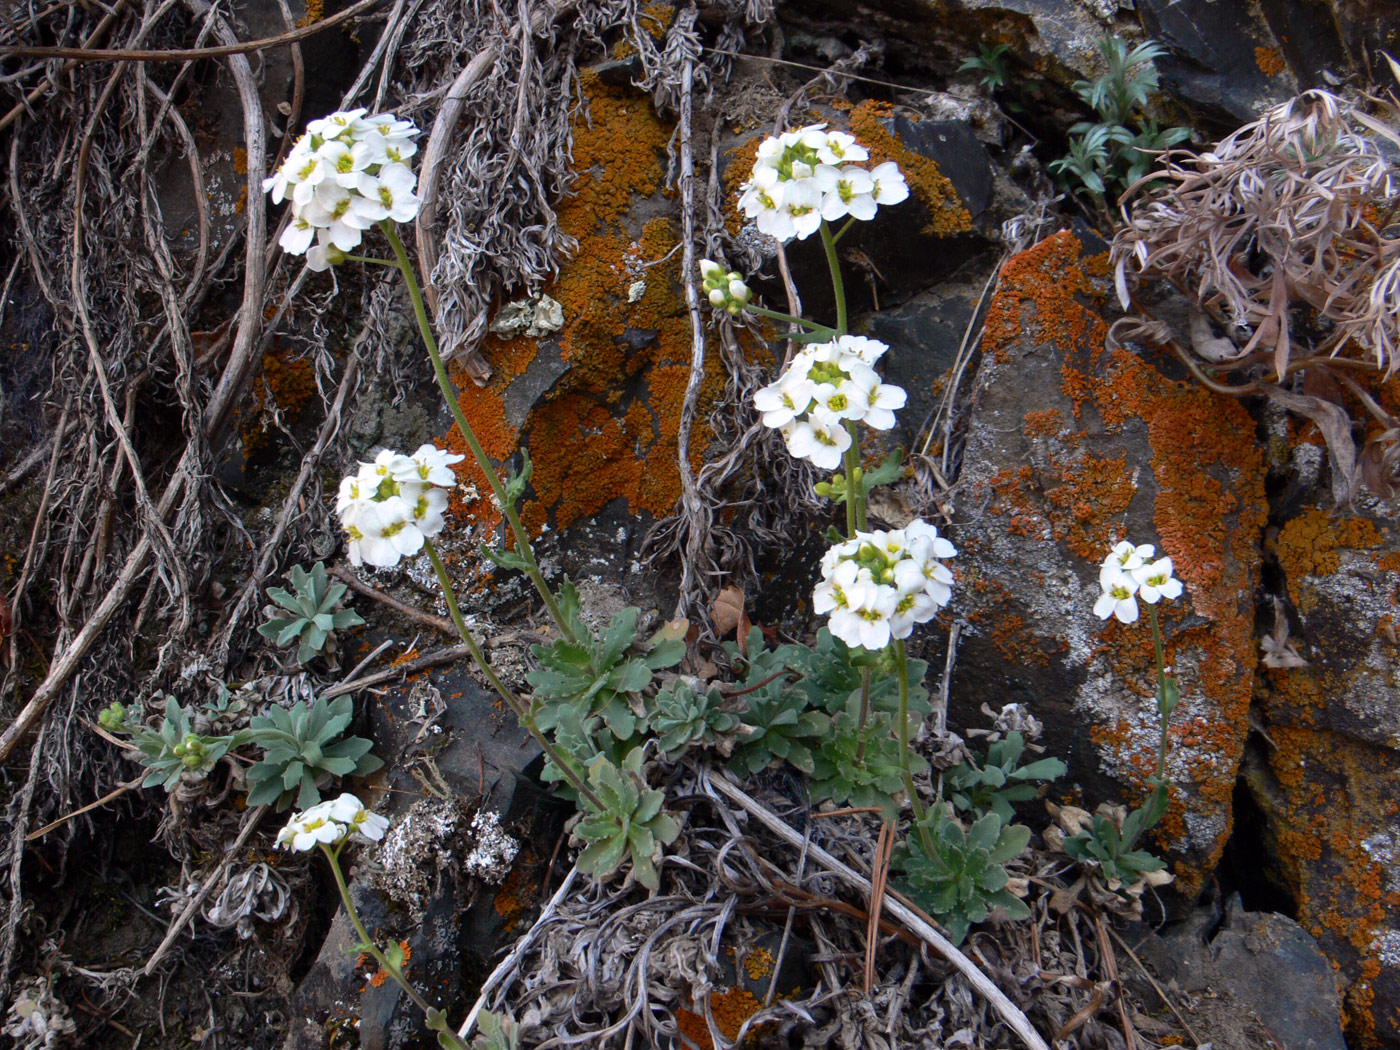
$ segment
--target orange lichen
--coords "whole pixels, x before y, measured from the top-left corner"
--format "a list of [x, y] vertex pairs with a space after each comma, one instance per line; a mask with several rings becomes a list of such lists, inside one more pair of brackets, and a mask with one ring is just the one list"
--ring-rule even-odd
[[[581, 76], [589, 120], [575, 127], [573, 150], [577, 180], [574, 194], [557, 207], [561, 230], [578, 240], [579, 250], [547, 292], [562, 305], [565, 326], [551, 337], [568, 369], [532, 408], [523, 436], [504, 421], [506, 388], [529, 369], [539, 349], [536, 339], [488, 339], [483, 348], [496, 373], [484, 390], [464, 385], [460, 402], [489, 455], [498, 460], [510, 454], [523, 437], [534, 462], [534, 498], [525, 504], [522, 517], [533, 530], [551, 521], [560, 529], [620, 498], [632, 513], [669, 514], [680, 491], [677, 432], [690, 371], [692, 337], [688, 312], [679, 290], [682, 279], [675, 224], [665, 218], [650, 220], [634, 235], [628, 217], [634, 202], [662, 190], [664, 151], [671, 131], [639, 92], [602, 85], [592, 73]], [[699, 420], [722, 391], [724, 375], [716, 354], [707, 358], [701, 390]], [[478, 520], [493, 521], [496, 515], [488, 500], [479, 498], [472, 506], [453, 508]], [[689, 448], [693, 469], [702, 464], [706, 441], [704, 427], [697, 427]], [[484, 480], [463, 466], [482, 497], [488, 493]], [[662, 5], [647, 9], [650, 20], [663, 18]], [[462, 440], [453, 433], [448, 440], [458, 452]]]
[[235, 146], [232, 150], [232, 164], [235, 172], [241, 176], [247, 176], [247, 151], [242, 147]]
[[308, 26], [320, 21], [324, 13], [324, 0], [306, 0], [305, 7], [305, 15], [296, 22], [297, 27]]
[[250, 458], [266, 447], [270, 420], [264, 417], [267, 410], [274, 408], [288, 418], [294, 418], [316, 394], [314, 367], [309, 360], [294, 356], [292, 350], [278, 346], [268, 352], [263, 358], [261, 374], [254, 381], [251, 393], [251, 404], [247, 412], [242, 433], [245, 457]]
[[1124, 459], [1100, 458], [1086, 452], [1062, 468], [1061, 484], [1044, 490], [1047, 509], [1056, 538], [1078, 556], [1089, 561], [1097, 561], [1110, 546], [1136, 491], [1133, 474]]
[[[761, 1004], [752, 993], [742, 987], [735, 987], [710, 994], [709, 1002], [711, 1015], [717, 1028], [726, 1040], [734, 1040], [745, 1022], [761, 1009]], [[683, 1036], [701, 1050], [710, 1050], [714, 1047], [705, 1018], [700, 1011], [681, 1008], [676, 1010], [677, 1027]], [[749, 1033], [750, 1037], [755, 1036], [764, 1025], [760, 1025]]]
[[526, 914], [533, 908], [539, 897], [539, 891], [535, 881], [539, 866], [539, 860], [527, 846], [517, 857], [494, 899], [492, 908], [503, 920], [504, 927], [508, 932], [517, 928]]
[[1267, 76], [1274, 77], [1284, 72], [1287, 68], [1286, 62], [1278, 49], [1270, 47], [1259, 46], [1254, 49], [1256, 65]]
[[742, 965], [749, 978], [756, 981], [772, 975], [775, 960], [772, 952], [765, 948], [757, 948], [747, 953], [742, 960]]
[[999, 289], [988, 311], [982, 343], [983, 352], [992, 355], [1020, 338], [1028, 323], [1032, 324], [1036, 341], [1053, 340], [1065, 349], [1101, 346], [1107, 330], [1101, 318], [1080, 300], [1094, 290], [1080, 262], [1082, 247], [1074, 235], [1066, 231], [1046, 239], [1011, 259], [1002, 270]]
[[1288, 580], [1300, 612], [1310, 613], [1313, 603], [1312, 598], [1301, 585], [1306, 577], [1331, 575], [1340, 567], [1340, 550], [1374, 550], [1386, 544], [1384, 534], [1371, 522], [1363, 518], [1335, 519], [1320, 508], [1312, 507], [1285, 524], [1271, 546]]
[[894, 113], [888, 104], [870, 100], [860, 104], [849, 112], [850, 130], [870, 154], [870, 166], [887, 161], [897, 163], [912, 193], [929, 210], [930, 218], [923, 231], [931, 236], [946, 237], [966, 232], [972, 228], [972, 217], [963, 205], [952, 182], [943, 174], [935, 161], [907, 148], [882, 122]]
[[1032, 439], [1053, 436], [1059, 434], [1065, 426], [1064, 416], [1058, 410], [1049, 409], [1042, 411], [1027, 412], [1023, 419], [1023, 431], [1027, 437]]
[[[1348, 984], [1343, 1014], [1354, 1045], [1369, 1045], [1376, 1037], [1372, 984], [1382, 973], [1373, 947], [1376, 936], [1390, 929], [1400, 901], [1400, 894], [1389, 888], [1385, 866], [1366, 849], [1365, 842], [1376, 833], [1386, 810], [1397, 802], [1389, 751], [1307, 727], [1275, 726], [1269, 733], [1275, 747], [1268, 754], [1270, 769], [1283, 791], [1274, 796], [1282, 807], [1270, 823], [1276, 839], [1270, 852], [1282, 870], [1283, 878], [1298, 903], [1298, 919], [1340, 966]], [[1315, 675], [1306, 670], [1286, 676]]]

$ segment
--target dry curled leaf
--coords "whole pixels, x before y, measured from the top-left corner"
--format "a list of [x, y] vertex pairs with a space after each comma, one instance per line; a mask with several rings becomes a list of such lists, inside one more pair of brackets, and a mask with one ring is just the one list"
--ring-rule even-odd
[[1263, 652], [1262, 662], [1267, 668], [1282, 669], [1308, 666], [1308, 662], [1298, 653], [1296, 644], [1289, 636], [1289, 630], [1286, 612], [1283, 603], [1275, 596], [1273, 600], [1274, 614], [1274, 624], [1271, 634], [1260, 641]]
[[716, 633], [720, 637], [725, 637], [732, 631], [736, 632], [736, 639], [742, 642], [747, 635], [751, 625], [744, 608], [745, 602], [742, 590], [736, 586], [730, 585], [721, 589], [714, 600], [711, 611]]

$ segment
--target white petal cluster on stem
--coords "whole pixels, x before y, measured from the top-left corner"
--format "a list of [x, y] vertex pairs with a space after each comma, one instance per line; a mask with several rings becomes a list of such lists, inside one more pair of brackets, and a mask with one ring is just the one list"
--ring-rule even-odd
[[883, 383], [872, 365], [888, 348], [883, 342], [859, 336], [844, 335], [831, 342], [810, 344], [800, 351], [776, 381], [754, 393], [753, 402], [765, 425], [783, 432], [791, 455], [809, 460], [822, 469], [836, 469], [851, 441], [846, 422], [862, 422], [874, 429], [885, 430], [895, 425], [894, 410], [904, 406], [907, 394], [899, 386]]
[[411, 123], [387, 114], [366, 115], [366, 109], [337, 112], [311, 122], [276, 172], [262, 183], [274, 203], [291, 200], [292, 216], [278, 243], [290, 254], [306, 254], [309, 267], [322, 271], [360, 245], [364, 231], [381, 221], [408, 222], [415, 218], [422, 203], [416, 194], [417, 177], [406, 162], [418, 151], [414, 140], [421, 132]]
[[403, 557], [418, 554], [426, 538], [431, 539], [443, 529], [448, 500], [447, 491], [457, 484], [451, 465], [465, 458], [425, 443], [411, 456], [384, 449], [370, 462], [361, 462], [357, 473], [341, 480], [336, 509], [349, 540], [348, 552], [353, 565], [393, 566]]
[[879, 205], [893, 205], [907, 198], [909, 190], [895, 162], [886, 162], [868, 170], [858, 164], [869, 159], [868, 152], [848, 133], [825, 130], [825, 124], [814, 124], [765, 139], [758, 148], [750, 179], [742, 185], [738, 204], [748, 218], [754, 220], [760, 232], [784, 242], [808, 237], [819, 229], [822, 221], [832, 222], [849, 216], [863, 220], [873, 219]]
[[1095, 615], [1106, 620], [1111, 616], [1125, 624], [1135, 623], [1139, 616], [1138, 598], [1149, 604], [1155, 604], [1163, 598], [1175, 600], [1183, 593], [1183, 584], [1173, 576], [1173, 565], [1170, 557], [1157, 558], [1154, 545], [1134, 545], [1128, 541], [1120, 541], [1106, 556], [1100, 568], [1100, 583], [1101, 593], [1094, 606]]
[[832, 634], [850, 646], [873, 650], [884, 649], [893, 639], [908, 638], [915, 624], [929, 621], [950, 601], [953, 574], [943, 561], [958, 554], [955, 547], [932, 526], [918, 518], [901, 530], [859, 532], [851, 539], [829, 548], [822, 560], [822, 578], [813, 593], [813, 612], [829, 615], [828, 625]]
[[301, 813], [294, 814], [285, 827], [278, 832], [277, 845], [299, 851], [309, 851], [319, 844], [335, 845], [350, 837], [377, 843], [382, 839], [389, 825], [388, 819], [368, 810], [354, 794], [344, 793], [336, 799], [324, 801]]

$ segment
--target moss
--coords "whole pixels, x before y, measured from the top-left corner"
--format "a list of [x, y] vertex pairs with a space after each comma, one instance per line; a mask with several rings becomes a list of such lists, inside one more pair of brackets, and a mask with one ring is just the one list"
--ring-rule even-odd
[[871, 100], [862, 103], [850, 111], [849, 122], [852, 133], [870, 154], [871, 166], [888, 161], [897, 163], [912, 193], [929, 210], [930, 218], [923, 231], [930, 236], [946, 237], [969, 231], [972, 227], [971, 215], [963, 205], [952, 182], [943, 174], [935, 161], [907, 148], [886, 127], [883, 121], [893, 115], [893, 109], [887, 104]]

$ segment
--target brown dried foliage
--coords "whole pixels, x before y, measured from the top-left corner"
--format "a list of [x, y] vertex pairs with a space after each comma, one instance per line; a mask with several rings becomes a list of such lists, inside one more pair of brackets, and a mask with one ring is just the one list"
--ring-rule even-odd
[[[1328, 441], [1338, 496], [1349, 495], [1358, 480], [1384, 489], [1389, 483], [1379, 464], [1393, 465], [1395, 419], [1370, 397], [1350, 400], [1375, 418], [1385, 431], [1358, 454], [1344, 420], [1337, 420], [1341, 386], [1358, 393], [1353, 377], [1359, 372], [1389, 375], [1400, 365], [1400, 152], [1395, 105], [1382, 104], [1382, 117], [1366, 112], [1359, 103], [1315, 89], [1277, 107], [1223, 139], [1209, 152], [1174, 151], [1163, 156], [1163, 166], [1128, 192], [1149, 188], [1116, 235], [1112, 251], [1118, 293], [1125, 307], [1132, 304], [1128, 276], [1166, 278], [1188, 296], [1194, 309], [1189, 353], [1175, 346], [1197, 376], [1222, 393], [1265, 394], [1320, 424]], [[1307, 385], [1294, 389], [1291, 380], [1310, 368]], [[1323, 385], [1338, 391], [1336, 399], [1316, 394], [1325, 373]], [[1225, 339], [1211, 336], [1208, 318], [1227, 332]], [[1231, 385], [1242, 372], [1250, 381]]]

